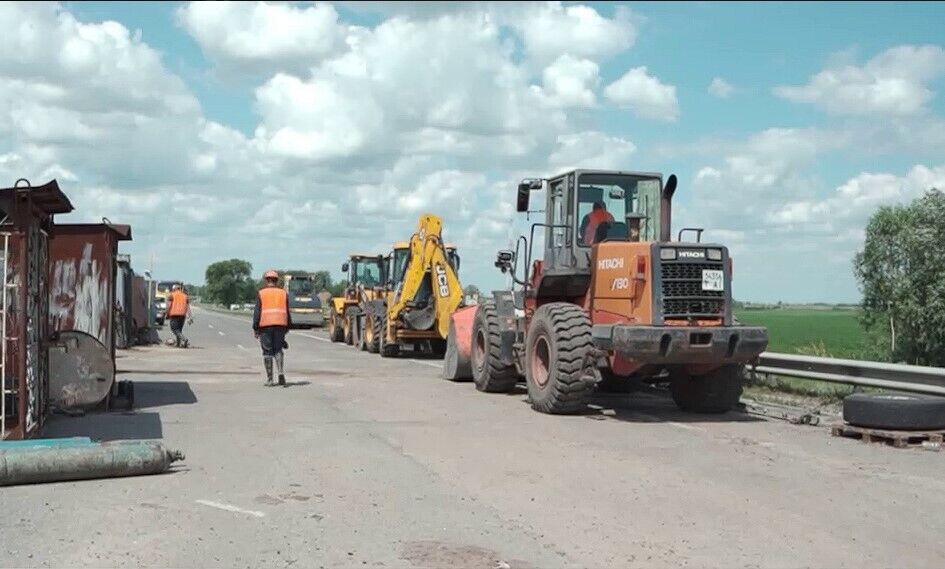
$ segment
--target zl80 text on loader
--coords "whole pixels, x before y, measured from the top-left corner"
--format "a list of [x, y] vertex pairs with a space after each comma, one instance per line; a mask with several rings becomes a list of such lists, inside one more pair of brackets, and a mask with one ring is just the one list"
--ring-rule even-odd
[[[767, 347], [767, 329], [738, 325], [733, 319], [731, 290], [732, 266], [726, 246], [701, 242], [702, 229], [692, 230], [697, 240], [691, 241], [671, 240], [671, 206], [678, 179], [672, 174], [664, 184], [660, 174], [617, 171], [576, 170], [549, 179], [527, 180], [518, 186], [517, 211], [527, 212], [531, 191], [546, 191], [545, 221], [532, 225], [530, 238], [520, 237], [515, 251], [500, 251], [495, 265], [514, 279], [516, 290], [496, 291], [493, 299], [453, 315], [445, 376], [456, 381], [470, 372], [479, 391], [506, 392], [524, 375], [532, 408], [545, 413], [572, 413], [581, 410], [595, 384], [637, 380], [656, 383], [668, 381], [674, 401], [683, 410], [707, 413], [726, 412], [739, 402], [744, 366]], [[536, 230], [544, 232], [544, 257], [531, 261]]]

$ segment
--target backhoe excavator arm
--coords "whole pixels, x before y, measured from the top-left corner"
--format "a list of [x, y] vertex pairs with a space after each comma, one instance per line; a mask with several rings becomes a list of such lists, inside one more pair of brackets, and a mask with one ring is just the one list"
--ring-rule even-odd
[[389, 311], [389, 318], [396, 320], [414, 301], [424, 282], [428, 277], [432, 290], [431, 295], [434, 305], [436, 330], [443, 339], [448, 336], [450, 315], [462, 304], [463, 292], [461, 284], [447, 257], [442, 238], [442, 220], [437, 215], [423, 214], [419, 219], [417, 229], [410, 241], [410, 257], [407, 263], [402, 287]]

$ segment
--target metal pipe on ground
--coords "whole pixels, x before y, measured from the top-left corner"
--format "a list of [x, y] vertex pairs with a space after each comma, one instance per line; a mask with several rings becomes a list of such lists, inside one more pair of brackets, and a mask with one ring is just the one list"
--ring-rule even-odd
[[114, 441], [89, 445], [67, 446], [23, 447], [0, 451], [0, 486], [5, 486], [75, 480], [158, 474], [167, 471], [172, 463], [184, 459], [183, 452], [167, 450], [161, 443], [152, 441]]

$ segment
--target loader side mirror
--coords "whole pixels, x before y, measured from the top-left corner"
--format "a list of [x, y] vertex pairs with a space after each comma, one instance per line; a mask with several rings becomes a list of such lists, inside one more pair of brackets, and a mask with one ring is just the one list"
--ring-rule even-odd
[[347, 273], [349, 270], [349, 264], [350, 263], [346, 262], [342, 265], [341, 269], [343, 273]]
[[527, 212], [528, 210], [530, 193], [530, 184], [526, 182], [518, 184], [517, 197], [517, 212]]
[[503, 274], [511, 270], [513, 265], [515, 256], [513, 252], [509, 250], [501, 250], [497, 252], [497, 257], [494, 265], [501, 270]]

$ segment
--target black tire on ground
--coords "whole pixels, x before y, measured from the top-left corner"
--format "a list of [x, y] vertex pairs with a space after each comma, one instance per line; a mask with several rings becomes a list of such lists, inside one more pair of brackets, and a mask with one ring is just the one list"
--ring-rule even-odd
[[472, 330], [472, 347], [471, 362], [473, 379], [477, 390], [484, 392], [502, 393], [511, 391], [516, 385], [518, 381], [518, 374], [514, 365], [505, 366], [500, 360], [501, 348], [498, 320], [494, 301], [487, 301], [478, 307]]
[[857, 393], [846, 397], [843, 402], [843, 419], [849, 424], [862, 427], [897, 430], [934, 430], [945, 429], [945, 398], [941, 397], [902, 393], [874, 394]]
[[381, 319], [376, 317], [376, 315], [370, 315], [366, 317], [365, 324], [365, 329], [366, 341], [365, 339], [366, 350], [370, 353], [379, 353], [379, 343], [382, 332], [381, 326], [382, 322]]
[[400, 347], [398, 344], [388, 343], [386, 340], [388, 318], [386, 314], [382, 317], [381, 330], [381, 334], [379, 338], [379, 352], [382, 357], [394, 357], [399, 355]]
[[350, 346], [355, 345], [356, 339], [355, 335], [356, 333], [356, 316], [357, 308], [352, 306], [346, 309], [344, 315], [345, 318], [344, 323], [344, 342]]
[[544, 304], [534, 313], [526, 337], [525, 369], [528, 392], [533, 409], [542, 413], [561, 414], [574, 413], [583, 410], [592, 384], [588, 383], [586, 364], [588, 355], [592, 349], [591, 322], [585, 311], [575, 304], [563, 302]]
[[430, 341], [430, 346], [431, 352], [435, 357], [441, 358], [445, 356], [447, 349], [447, 340], [443, 339], [434, 339]]
[[367, 351], [366, 330], [366, 316], [362, 316], [357, 318], [357, 346], [360, 351]]
[[672, 397], [678, 408], [688, 412], [712, 414], [725, 413], [737, 405], [742, 392], [742, 386], [745, 366], [732, 364], [722, 366], [713, 371], [703, 375], [693, 376], [684, 373], [678, 374], [671, 379], [670, 386]]
[[329, 327], [328, 331], [330, 340], [336, 343], [344, 341], [344, 330], [340, 321], [340, 317], [334, 309], [331, 310], [329, 321]]

